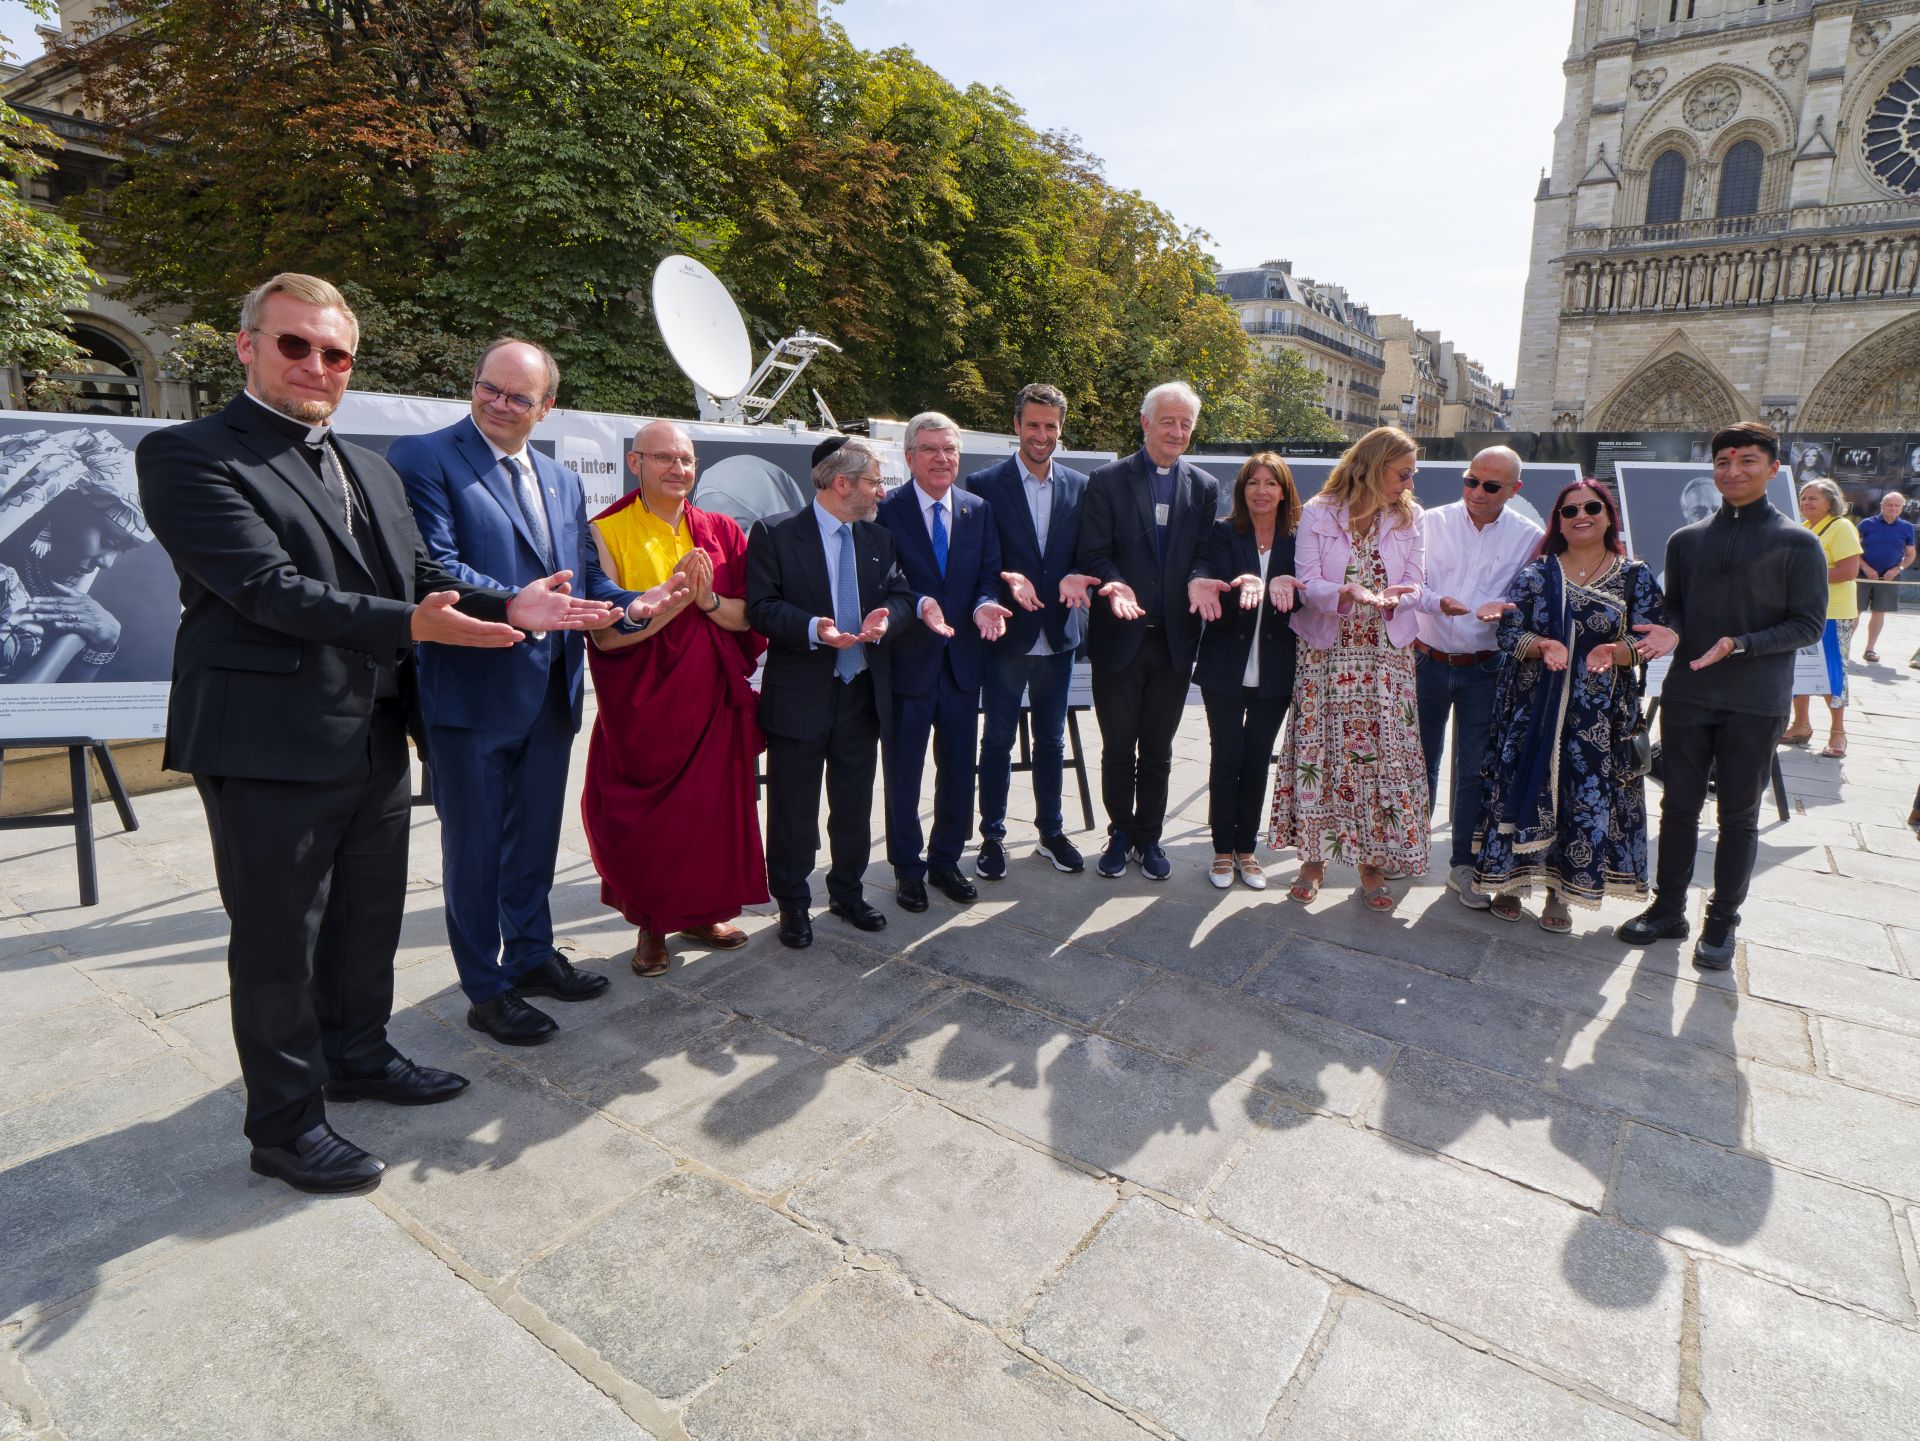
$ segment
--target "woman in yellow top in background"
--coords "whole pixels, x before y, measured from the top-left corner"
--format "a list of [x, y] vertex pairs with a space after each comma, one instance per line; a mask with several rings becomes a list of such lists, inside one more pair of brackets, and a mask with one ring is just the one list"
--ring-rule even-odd
[[[1806, 482], [1798, 496], [1804, 525], [1820, 539], [1828, 564], [1829, 595], [1828, 616], [1821, 642], [1829, 683], [1830, 737], [1821, 755], [1841, 759], [1848, 753], [1843, 713], [1848, 697], [1846, 659], [1858, 612], [1856, 579], [1863, 549], [1855, 525], [1846, 517], [1847, 501], [1837, 485], [1827, 478]], [[1782, 736], [1782, 744], [1805, 744], [1811, 739], [1810, 697], [1796, 694], [1792, 722]]]

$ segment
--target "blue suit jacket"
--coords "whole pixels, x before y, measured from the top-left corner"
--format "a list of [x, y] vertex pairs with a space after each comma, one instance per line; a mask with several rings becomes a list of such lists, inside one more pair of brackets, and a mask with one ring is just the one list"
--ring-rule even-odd
[[956, 635], [949, 641], [923, 626], [910, 627], [897, 641], [892, 661], [892, 690], [897, 694], [925, 694], [934, 688], [943, 659], [960, 689], [977, 692], [983, 683], [983, 642], [972, 617], [977, 605], [999, 601], [1001, 561], [997, 528], [987, 502], [955, 486], [948, 492], [953, 514], [945, 576], [937, 565], [916, 487], [910, 482], [897, 488], [880, 504], [877, 518], [894, 537], [899, 564], [913, 594], [917, 614], [921, 596], [933, 596]]
[[1021, 656], [1029, 652], [1043, 627], [1054, 652], [1077, 650], [1084, 637], [1086, 611], [1064, 607], [1058, 599], [1059, 581], [1075, 570], [1080, 508], [1088, 480], [1085, 474], [1054, 462], [1052, 503], [1045, 551], [1042, 555], [1025, 490], [1023, 473], [1016, 455], [964, 478], [963, 488], [988, 502], [998, 532], [1002, 570], [1016, 572], [1031, 580], [1044, 604], [1042, 610], [1030, 612], [1016, 605], [1003, 585], [1001, 603], [1013, 611], [1002, 640], [995, 644]]
[[[386, 455], [401, 477], [428, 555], [456, 576], [473, 585], [513, 591], [550, 573], [537, 551], [507, 474], [469, 415], [450, 427], [422, 436], [397, 438]], [[422, 705], [428, 724], [515, 734], [527, 731], [545, 698], [556, 647], [563, 648], [573, 727], [580, 726], [584, 638], [579, 632], [555, 632], [502, 650], [423, 644], [417, 647]], [[584, 582], [583, 545], [586, 535], [583, 493], [576, 474], [529, 447], [555, 551], [553, 568], [574, 571], [576, 592]]]

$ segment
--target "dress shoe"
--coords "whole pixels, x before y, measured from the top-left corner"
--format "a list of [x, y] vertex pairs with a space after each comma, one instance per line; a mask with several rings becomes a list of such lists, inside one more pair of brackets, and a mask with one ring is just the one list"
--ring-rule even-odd
[[339, 1136], [324, 1121], [282, 1146], [252, 1148], [249, 1169], [261, 1175], [279, 1179], [298, 1190], [321, 1194], [348, 1192], [377, 1186], [386, 1164]]
[[537, 965], [522, 973], [514, 982], [514, 989], [522, 996], [535, 995], [565, 1002], [584, 1000], [605, 992], [611, 982], [605, 975], [582, 971], [557, 952], [552, 952]]
[[957, 869], [940, 868], [929, 872], [928, 879], [951, 899], [962, 904], [968, 903], [978, 898], [978, 889]]
[[782, 944], [790, 948], [802, 949], [812, 946], [813, 934], [808, 909], [804, 906], [787, 907], [781, 906], [778, 937]]
[[1684, 915], [1664, 911], [1654, 906], [1616, 927], [1615, 937], [1630, 946], [1644, 946], [1661, 939], [1682, 939], [1690, 933], [1690, 925]]
[[548, 1015], [524, 1001], [512, 990], [470, 1006], [466, 1022], [470, 1028], [484, 1032], [503, 1044], [519, 1046], [535, 1045], [547, 1040], [558, 1031], [557, 1023]]
[[1084, 870], [1085, 864], [1083, 854], [1062, 834], [1041, 837], [1037, 844], [1037, 853], [1046, 857], [1058, 872], [1076, 874]]
[[337, 1101], [372, 1099], [400, 1105], [423, 1105], [445, 1101], [467, 1088], [469, 1080], [454, 1073], [420, 1066], [403, 1056], [395, 1055], [382, 1072], [372, 1076], [356, 1077], [330, 1077], [325, 1086], [326, 1099]]
[[630, 964], [635, 975], [644, 978], [654, 978], [665, 974], [669, 968], [670, 962], [664, 937], [645, 928], [640, 928], [637, 934], [636, 948]]
[[1727, 970], [1733, 965], [1737, 941], [1737, 929], [1734, 924], [1710, 914], [1704, 921], [1701, 935], [1696, 943], [1692, 963], [1696, 968], [1704, 970]]
[[[902, 909], [912, 913], [925, 912], [929, 907], [929, 900], [924, 880], [917, 878], [903, 878], [896, 881], [896, 902]], [[841, 912], [836, 902], [832, 908], [837, 915]]]
[[856, 900], [845, 902], [836, 900], [829, 903], [829, 911], [862, 931], [876, 932], [885, 928], [887, 924], [886, 916], [863, 900]]
[[975, 863], [975, 874], [983, 879], [996, 880], [1004, 878], [1007, 868], [1007, 854], [1003, 840], [996, 837], [987, 837], [982, 841]]
[[747, 945], [750, 939], [745, 931], [728, 923], [714, 923], [703, 926], [682, 930], [681, 936], [707, 948], [718, 950], [735, 950]]

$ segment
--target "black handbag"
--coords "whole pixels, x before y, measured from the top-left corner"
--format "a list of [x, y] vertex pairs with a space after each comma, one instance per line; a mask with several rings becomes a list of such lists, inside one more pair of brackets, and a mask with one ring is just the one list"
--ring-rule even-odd
[[1626, 779], [1644, 778], [1652, 774], [1655, 764], [1655, 747], [1652, 739], [1650, 721], [1644, 701], [1644, 666], [1636, 669], [1635, 724], [1627, 739]]

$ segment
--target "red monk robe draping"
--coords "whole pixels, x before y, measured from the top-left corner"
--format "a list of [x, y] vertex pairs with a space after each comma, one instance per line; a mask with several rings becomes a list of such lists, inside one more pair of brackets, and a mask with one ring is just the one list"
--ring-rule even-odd
[[[602, 900], [633, 924], [660, 935], [734, 919], [745, 905], [769, 901], [757, 807], [754, 759], [764, 748], [749, 680], [766, 642], [754, 632], [729, 632], [689, 605], [652, 639], [617, 650], [588, 649], [598, 709], [591, 737], [582, 804], [585, 833], [602, 885]], [[712, 556], [715, 595], [744, 597], [746, 536], [730, 517], [689, 507], [684, 512], [693, 543]], [[639, 500], [637, 490], [593, 518], [598, 525]]]

